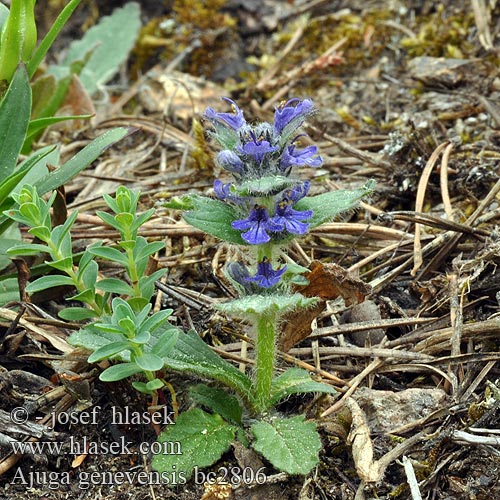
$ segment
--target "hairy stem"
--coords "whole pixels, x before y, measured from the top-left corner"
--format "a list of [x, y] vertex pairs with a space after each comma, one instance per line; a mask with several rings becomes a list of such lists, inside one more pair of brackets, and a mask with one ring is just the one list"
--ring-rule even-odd
[[276, 318], [274, 314], [264, 314], [257, 318], [256, 330], [257, 328], [256, 351], [256, 368], [254, 374], [254, 383], [255, 405], [257, 411], [262, 412], [269, 406], [272, 382], [274, 373], [275, 355]]

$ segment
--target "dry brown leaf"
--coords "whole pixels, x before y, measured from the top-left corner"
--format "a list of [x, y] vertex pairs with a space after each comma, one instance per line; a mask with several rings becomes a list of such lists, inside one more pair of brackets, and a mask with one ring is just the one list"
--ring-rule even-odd
[[71, 464], [72, 469], [73, 468], [76, 468], [80, 466], [84, 461], [87, 458], [88, 454], [81, 454], [77, 456], [76, 455]]
[[362, 302], [371, 291], [371, 287], [352, 275], [346, 270], [337, 264], [331, 263], [324, 264], [318, 261], [313, 261], [310, 266], [310, 272], [304, 275], [309, 282], [308, 286], [296, 286], [295, 290], [306, 297], [318, 297], [322, 300], [308, 309], [301, 309], [284, 315], [279, 347], [283, 352], [287, 352], [296, 344], [308, 336], [311, 332], [311, 323], [326, 307], [325, 301], [342, 297], [348, 306]]
[[351, 413], [352, 421], [350, 431], [346, 442], [351, 446], [353, 458], [357, 473], [360, 479], [366, 483], [371, 483], [378, 482], [381, 478], [381, 473], [379, 463], [374, 460], [373, 446], [368, 425], [364, 413], [355, 400], [351, 398], [347, 398], [345, 403]]

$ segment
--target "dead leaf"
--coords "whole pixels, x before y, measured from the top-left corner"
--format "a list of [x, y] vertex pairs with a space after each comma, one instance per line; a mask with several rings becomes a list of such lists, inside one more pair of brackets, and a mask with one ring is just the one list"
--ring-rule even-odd
[[71, 464], [72, 469], [73, 468], [76, 468], [80, 466], [84, 461], [87, 458], [88, 454], [80, 454], [74, 458]]
[[323, 264], [318, 261], [313, 261], [310, 266], [310, 272], [304, 275], [310, 284], [303, 286], [296, 286], [295, 291], [300, 293], [306, 297], [318, 297], [322, 300], [308, 309], [301, 309], [284, 315], [279, 343], [279, 349], [286, 353], [296, 344], [308, 336], [311, 332], [311, 322], [321, 314], [326, 306], [325, 301], [342, 297], [348, 306], [362, 302], [371, 291], [371, 287], [359, 279], [354, 277], [346, 270], [337, 264], [331, 263]]
[[297, 291], [307, 297], [319, 297], [324, 300], [332, 300], [342, 296], [347, 306], [362, 302], [366, 296], [371, 292], [371, 287], [359, 279], [354, 277], [346, 270], [340, 266], [334, 263], [323, 264], [318, 261], [313, 261], [310, 266], [311, 272], [305, 275], [309, 282], [307, 286], [297, 287]]
[[346, 442], [351, 446], [353, 458], [357, 473], [360, 479], [366, 483], [374, 483], [379, 481], [382, 475], [380, 469], [379, 463], [374, 460], [373, 445], [370, 435], [370, 430], [367, 423], [365, 414], [354, 399], [346, 398], [346, 405], [351, 413], [352, 421], [350, 431]]

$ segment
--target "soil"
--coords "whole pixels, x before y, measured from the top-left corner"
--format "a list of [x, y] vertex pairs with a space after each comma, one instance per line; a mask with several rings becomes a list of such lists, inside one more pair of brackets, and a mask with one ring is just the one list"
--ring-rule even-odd
[[[194, 124], [207, 105], [225, 110], [221, 96], [231, 96], [251, 119], [270, 120], [275, 106], [290, 97], [313, 98], [317, 111], [304, 128], [325, 159], [322, 167], [302, 173], [314, 181], [315, 194], [338, 188], [353, 189], [375, 178], [377, 189], [355, 212], [311, 232], [289, 251], [299, 264], [308, 266], [312, 260], [340, 265], [354, 277], [372, 286], [366, 307], [353, 314], [342, 300], [330, 301], [313, 319], [312, 335], [290, 348], [291, 363], [306, 362], [339, 389], [339, 398], [292, 397], [276, 410], [285, 415], [304, 414], [317, 421], [323, 444], [319, 466], [307, 477], [284, 477], [265, 462], [268, 483], [211, 492], [201, 473], [185, 484], [167, 485], [156, 480], [147, 454], [136, 453], [140, 443], [155, 443], [155, 429], [147, 424], [123, 425], [112, 415], [121, 410], [143, 412], [149, 402], [125, 383], [105, 384], [97, 379], [100, 367], [87, 365], [85, 351], [62, 353], [41, 334], [6, 317], [0, 321], [0, 410], [7, 412], [36, 402], [41, 394], [59, 394], [54, 399], [34, 408], [27, 422], [33, 437], [35, 424], [48, 424], [62, 449], [14, 457], [0, 438], [0, 499], [145, 499], [214, 500], [218, 498], [296, 500], [418, 499], [408, 485], [403, 456], [410, 458], [422, 499], [500, 499], [499, 409], [500, 404], [499, 239], [500, 80], [499, 75], [500, 6], [494, 2], [438, 1], [212, 0], [140, 1], [144, 26], [126, 66], [104, 91], [106, 100], [93, 99], [97, 114], [91, 124], [53, 128], [40, 139], [38, 146], [62, 141], [64, 160], [96, 136], [115, 126], [133, 126], [139, 130], [104, 153], [93, 165], [65, 186], [66, 207], [80, 211], [74, 234], [75, 251], [98, 239], [111, 242], [114, 235], [93, 216], [105, 207], [100, 194], [113, 192], [121, 182], [141, 191], [141, 208], [158, 207], [147, 236], [167, 243], [158, 265], [168, 268], [168, 293], [158, 291], [156, 306], [174, 308], [174, 322], [185, 331], [193, 327], [208, 343], [234, 359], [241, 344], [234, 332], [246, 333], [245, 326], [212, 311], [210, 302], [229, 297], [231, 290], [221, 271], [226, 260], [234, 259], [230, 249], [184, 224], [178, 212], [160, 207], [164, 199], [190, 191], [209, 193], [214, 179], [222, 174], [212, 162], [213, 149]], [[408, 422], [403, 406], [383, 418], [393, 424], [391, 433], [373, 427], [378, 417], [366, 390], [401, 392], [410, 389], [442, 390], [437, 406], [419, 410], [421, 418]], [[31, 303], [9, 303], [3, 308], [23, 312], [28, 322], [64, 340], [75, 326], [45, 320], [66, 305], [67, 290], [57, 289], [32, 296]], [[100, 18], [127, 2], [83, 1], [48, 57], [49, 62], [59, 58], [69, 43]], [[74, 446], [85, 443], [128, 443], [132, 453], [83, 453]], [[42, 34], [65, 2], [37, 1]], [[186, 392], [197, 380], [170, 374], [182, 411], [190, 407]], [[233, 449], [202, 474], [239, 468], [245, 462]], [[0, 422], [0, 436], [22, 439], [21, 428], [8, 428], [4, 417]], [[371, 439], [358, 446], [355, 430], [368, 429]], [[76, 420], [51, 422], [54, 408]], [[103, 274], [116, 277], [121, 270], [108, 266]], [[335, 403], [338, 408], [327, 417], [318, 417]], [[356, 399], [355, 387], [363, 387], [363, 401]], [[394, 451], [401, 442], [409, 445], [399, 453]]]

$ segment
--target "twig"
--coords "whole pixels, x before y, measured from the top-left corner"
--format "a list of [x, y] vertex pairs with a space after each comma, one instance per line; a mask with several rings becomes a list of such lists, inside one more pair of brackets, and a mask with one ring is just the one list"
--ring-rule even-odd
[[408, 485], [409, 485], [412, 498], [412, 500], [422, 500], [422, 497], [419, 488], [418, 484], [412, 464], [410, 460], [405, 456], [403, 456], [402, 461], [407, 479]]
[[451, 152], [453, 148], [453, 144], [451, 142], [445, 149], [442, 158], [440, 168], [440, 181], [441, 193], [445, 212], [448, 220], [453, 221], [453, 215], [452, 208], [449, 195], [448, 184], [448, 167], [449, 159]]
[[[432, 171], [442, 150], [447, 146], [447, 143], [441, 143], [434, 151], [427, 162], [424, 168], [418, 185], [415, 207], [415, 212], [422, 212], [425, 198], [425, 194], [428, 182]], [[421, 228], [420, 224], [416, 224], [415, 227], [414, 252], [414, 266], [410, 273], [413, 277], [422, 265], [423, 261], [422, 251], [420, 237], [421, 239]]]

